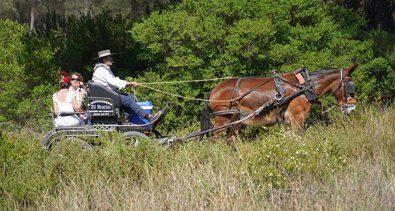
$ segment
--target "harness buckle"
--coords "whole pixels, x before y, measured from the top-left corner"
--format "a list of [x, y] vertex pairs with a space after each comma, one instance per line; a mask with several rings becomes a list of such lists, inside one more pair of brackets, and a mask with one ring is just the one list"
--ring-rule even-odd
[[275, 94], [275, 98], [277, 101], [281, 101], [283, 98], [283, 94], [278, 92]]
[[283, 80], [282, 79], [279, 73], [278, 74], [276, 70], [273, 70], [273, 74], [274, 74], [273, 78], [276, 91], [275, 98], [277, 101], [281, 101], [282, 100], [284, 95], [286, 91]]

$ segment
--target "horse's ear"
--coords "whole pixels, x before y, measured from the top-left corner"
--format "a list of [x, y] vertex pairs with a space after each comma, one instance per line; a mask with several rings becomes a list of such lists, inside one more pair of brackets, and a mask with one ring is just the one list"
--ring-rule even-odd
[[347, 76], [350, 76], [353, 71], [358, 67], [358, 64], [355, 64], [354, 62], [354, 64], [347, 68], [346, 70]]

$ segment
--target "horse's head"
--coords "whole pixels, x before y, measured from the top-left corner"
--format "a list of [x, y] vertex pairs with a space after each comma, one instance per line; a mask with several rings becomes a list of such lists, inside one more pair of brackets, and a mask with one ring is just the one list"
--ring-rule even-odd
[[340, 106], [342, 113], [347, 114], [351, 114], [356, 108], [355, 89], [355, 85], [351, 77], [351, 73], [356, 69], [357, 65], [353, 65], [348, 68], [344, 70], [342, 69], [339, 70], [340, 74], [339, 83], [338, 88], [334, 90], [333, 94], [335, 97], [339, 106]]

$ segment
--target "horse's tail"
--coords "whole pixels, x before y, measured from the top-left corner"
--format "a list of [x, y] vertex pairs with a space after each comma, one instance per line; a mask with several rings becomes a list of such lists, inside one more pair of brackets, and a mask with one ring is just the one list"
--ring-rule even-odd
[[[209, 105], [209, 101], [206, 101], [204, 105], [203, 109], [201, 113], [200, 119], [201, 131], [205, 131], [210, 129], [212, 128], [211, 119], [210, 121], [210, 116], [211, 110]], [[210, 98], [211, 92], [212, 91], [210, 91], [206, 99], [208, 100]], [[202, 140], [205, 134], [203, 134], [200, 136], [200, 140]], [[207, 137], [209, 137], [211, 134], [212, 133], [207, 133]]]

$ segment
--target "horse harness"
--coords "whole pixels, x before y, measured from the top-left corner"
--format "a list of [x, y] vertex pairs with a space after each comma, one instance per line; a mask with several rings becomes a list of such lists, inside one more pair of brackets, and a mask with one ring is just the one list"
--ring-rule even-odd
[[[283, 78], [281, 76], [277, 71], [273, 70], [273, 79], [275, 87], [276, 93], [273, 100], [270, 101], [262, 106], [259, 113], [277, 107], [282, 106], [300, 95], [304, 94], [309, 101], [313, 102], [317, 102], [320, 96], [316, 93], [314, 89], [314, 85], [310, 78], [307, 68], [304, 68], [295, 72], [295, 75], [299, 82], [299, 84], [294, 83]], [[227, 106], [227, 110], [215, 112], [213, 112], [213, 116], [218, 116], [232, 114], [239, 114], [242, 116], [246, 116], [250, 114], [240, 111], [240, 101], [246, 96], [270, 80], [266, 80], [256, 86], [252, 89], [243, 94], [236, 98], [234, 98], [239, 89], [240, 82], [244, 78], [238, 78], [234, 88]], [[300, 89], [300, 90], [289, 96], [285, 97], [286, 90], [284, 82], [288, 83]], [[235, 100], [237, 109], [232, 109], [232, 105]]]

